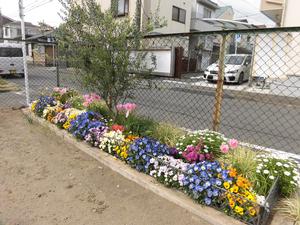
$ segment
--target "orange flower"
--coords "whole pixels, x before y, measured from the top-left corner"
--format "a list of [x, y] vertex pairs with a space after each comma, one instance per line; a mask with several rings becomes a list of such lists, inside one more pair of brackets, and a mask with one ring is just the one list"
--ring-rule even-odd
[[229, 172], [229, 176], [232, 177], [236, 177], [237, 176], [237, 172], [235, 168], [230, 168]]
[[232, 209], [233, 207], [234, 209], [235, 203], [233, 200], [229, 200], [229, 205]]

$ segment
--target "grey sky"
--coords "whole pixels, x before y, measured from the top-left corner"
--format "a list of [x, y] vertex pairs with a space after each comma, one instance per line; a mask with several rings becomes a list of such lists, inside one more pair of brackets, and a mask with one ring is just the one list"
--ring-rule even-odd
[[[40, 21], [43, 21], [53, 26], [58, 26], [61, 21], [60, 16], [59, 18], [58, 13], [61, 7], [58, 0], [23, 0], [25, 6], [27, 10], [32, 8], [32, 10], [25, 12], [25, 20], [32, 23], [36, 24]], [[270, 20], [259, 12], [260, 0], [212, 0], [221, 6], [228, 5], [232, 5], [235, 11], [235, 18], [247, 18], [250, 23], [259, 24], [266, 24], [269, 26], [275, 25]], [[18, 0], [0, 0], [0, 4], [1, 10], [3, 14], [19, 21], [18, 10]]]

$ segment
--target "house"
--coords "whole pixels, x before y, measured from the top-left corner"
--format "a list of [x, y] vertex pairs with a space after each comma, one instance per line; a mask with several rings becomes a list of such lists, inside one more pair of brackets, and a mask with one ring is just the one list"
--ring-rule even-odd
[[300, 1], [298, 0], [261, 0], [260, 11], [269, 18], [277, 24], [277, 26], [287, 27], [294, 26], [299, 26], [300, 24], [299, 16], [298, 15], [298, 11], [300, 7]]
[[[21, 22], [19, 21], [12, 21], [14, 22], [10, 22], [3, 25], [3, 37], [7, 39], [21, 39]], [[25, 36], [28, 37], [35, 35], [40, 33], [39, 28], [39, 26], [33, 25], [33, 24], [29, 22], [25, 22]]]
[[[293, 80], [298, 79], [300, 84], [300, 38], [299, 31], [295, 32], [281, 32], [269, 34], [260, 34], [256, 36], [255, 47], [255, 53], [253, 61], [253, 77], [263, 77], [270, 81], [276, 80], [282, 82], [291, 82], [290, 79]], [[294, 26], [300, 26], [300, 22], [298, 14], [298, 11], [300, 7], [300, 0], [261, 0], [261, 4], [260, 9], [262, 13], [272, 20], [279, 26], [285, 27]], [[285, 87], [278, 87], [277, 90], [285, 90]]]
[[0, 38], [4, 38], [4, 31], [3, 26], [5, 26], [3, 25], [16, 21], [12, 19], [4, 15], [3, 16], [0, 12]]
[[52, 27], [52, 30], [46, 29], [49, 31], [43, 32], [41, 33], [31, 37], [27, 38], [28, 44], [30, 46], [27, 48], [32, 50], [28, 52], [28, 60], [34, 64], [38, 64], [46, 66], [55, 66], [56, 62], [57, 48], [54, 29]]
[[[119, 19], [125, 16], [134, 17], [136, 12], [139, 12], [140, 17], [139, 19], [141, 28], [147, 23], [150, 16], [155, 14], [156, 17], [164, 19], [168, 26], [161, 27], [157, 26], [152, 33], [175, 33], [188, 32], [190, 31], [191, 9], [191, 4], [192, 0], [150, 0], [115, 0], [118, 2], [118, 6], [117, 15]], [[112, 0], [96, 0], [100, 5], [103, 10], [110, 9]], [[137, 6], [139, 8], [137, 11]]]
[[233, 6], [225, 6], [221, 7], [220, 6], [217, 10], [216, 8], [215, 14], [215, 18], [227, 20], [233, 20], [234, 16], [234, 11], [232, 7]]

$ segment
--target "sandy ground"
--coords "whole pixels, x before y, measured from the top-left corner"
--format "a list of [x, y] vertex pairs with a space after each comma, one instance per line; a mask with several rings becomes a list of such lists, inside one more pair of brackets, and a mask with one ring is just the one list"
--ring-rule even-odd
[[209, 225], [192, 214], [148, 191], [119, 175], [78, 150], [64, 143], [62, 139], [58, 139], [47, 129], [31, 123], [24, 117], [20, 111], [0, 110], [0, 225], [59, 225], [63, 224], [82, 225], [169, 225]]

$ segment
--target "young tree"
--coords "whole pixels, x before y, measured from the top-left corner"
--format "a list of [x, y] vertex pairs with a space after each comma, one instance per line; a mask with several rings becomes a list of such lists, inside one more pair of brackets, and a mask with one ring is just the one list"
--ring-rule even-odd
[[142, 37], [153, 29], [152, 21], [157, 21], [157, 17], [155, 20], [149, 19], [147, 26], [140, 26], [140, 22], [136, 16], [132, 18], [127, 17], [123, 18], [116, 18], [117, 6], [117, 0], [113, 1], [111, 8], [102, 12], [100, 5], [93, 0], [82, 0], [81, 2], [73, 0], [62, 1], [64, 8], [62, 19], [63, 17], [64, 22], [58, 30], [58, 39], [60, 47], [63, 47], [68, 50], [68, 61], [73, 67], [78, 69], [79, 80], [88, 91], [94, 91], [101, 94], [109, 109], [113, 113], [117, 112], [115, 108], [119, 101], [127, 97], [130, 90], [134, 88], [136, 84], [136, 76], [132, 74], [135, 71], [143, 71], [151, 69], [145, 63], [144, 59], [146, 54], [142, 50]]

